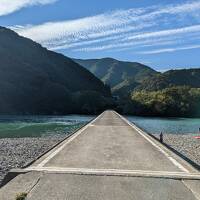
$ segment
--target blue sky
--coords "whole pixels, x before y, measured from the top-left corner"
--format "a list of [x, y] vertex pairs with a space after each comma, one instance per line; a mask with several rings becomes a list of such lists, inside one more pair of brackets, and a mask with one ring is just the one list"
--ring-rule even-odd
[[181, 0], [105, 0], [98, 1], [92, 0], [16, 0], [9, 1], [7, 0], [0, 0], [0, 25], [8, 27], [22, 35], [40, 43], [47, 48], [64, 54], [70, 57], [81, 58], [91, 58], [112, 57], [121, 60], [137, 61], [148, 65], [158, 70], [162, 71], [173, 68], [177, 68], [200, 67], [200, 0], [185, 1]]

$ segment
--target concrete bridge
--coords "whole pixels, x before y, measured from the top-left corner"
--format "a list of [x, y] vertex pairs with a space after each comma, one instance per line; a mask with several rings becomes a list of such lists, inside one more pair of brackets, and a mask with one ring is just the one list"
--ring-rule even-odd
[[11, 173], [19, 173], [16, 177], [6, 184], [0, 191], [0, 200], [14, 200], [17, 193], [24, 192], [28, 194], [27, 199], [30, 200], [177, 200], [200, 200], [200, 173], [183, 160], [147, 134], [118, 114], [113, 111], [106, 111], [91, 122], [68, 138], [37, 160], [27, 168], [20, 170], [16, 170]]

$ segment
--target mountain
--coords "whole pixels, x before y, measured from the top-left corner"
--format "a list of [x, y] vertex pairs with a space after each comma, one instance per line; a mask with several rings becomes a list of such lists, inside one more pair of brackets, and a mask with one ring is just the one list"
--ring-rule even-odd
[[200, 68], [195, 68], [197, 69], [188, 69], [170, 70], [163, 73], [157, 74], [151, 77], [147, 77], [142, 83], [142, 84], [136, 87], [136, 90], [140, 90], [155, 91], [160, 90], [171, 87], [176, 86], [188, 86], [194, 88], [200, 88]]
[[[110, 90], [102, 82], [86, 69], [79, 65], [69, 58], [57, 53], [50, 51], [29, 39], [20, 36], [15, 32], [3, 27], [0, 27], [0, 103], [0, 114], [62, 114], [80, 112], [79, 107], [83, 106], [86, 110], [90, 109], [91, 101], [87, 102], [84, 98], [85, 94], [89, 99], [89, 96], [101, 98], [106, 98], [110, 96]], [[98, 106], [92, 102], [92, 105], [96, 110]]]
[[103, 58], [101, 59], [87, 59], [89, 60], [73, 59], [73, 60], [83, 66], [91, 72], [105, 83], [111, 87], [113, 94], [118, 94], [122, 95], [126, 94], [132, 90], [137, 86], [142, 83], [145, 78], [150, 77], [156, 74], [157, 74], [157, 72], [149, 67], [145, 65], [135, 62], [129, 62], [121, 61], [111, 58]]
[[123, 103], [125, 104], [120, 103], [119, 108], [122, 113], [134, 115], [147, 116], [177, 117], [200, 117], [200, 68], [194, 69], [170, 70], [163, 73], [159, 73], [151, 77], [146, 78], [143, 82], [134, 89], [129, 97], [130, 98]]

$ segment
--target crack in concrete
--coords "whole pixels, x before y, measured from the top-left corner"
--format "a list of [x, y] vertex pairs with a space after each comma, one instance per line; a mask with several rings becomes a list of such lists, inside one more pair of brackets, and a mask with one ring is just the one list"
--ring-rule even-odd
[[36, 186], [40, 181], [42, 177], [43, 177], [45, 173], [41, 173], [41, 174], [37, 179], [33, 185], [27, 192], [27, 196], [31, 193]]

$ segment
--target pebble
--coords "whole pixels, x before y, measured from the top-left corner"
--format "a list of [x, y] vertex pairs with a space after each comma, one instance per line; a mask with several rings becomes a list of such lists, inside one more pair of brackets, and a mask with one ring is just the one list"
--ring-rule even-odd
[[[200, 165], [200, 139], [197, 139], [194, 137], [198, 135], [193, 134], [184, 135], [176, 134], [178, 135], [172, 134], [164, 134], [163, 137], [163, 141], [170, 146], [188, 158], [197, 164]], [[153, 134], [158, 138], [159, 138], [159, 135], [157, 134]]]
[[35, 138], [4, 138], [0, 139], [0, 184], [3, 179], [8, 171], [11, 169], [16, 168], [20, 168], [26, 165], [32, 161], [52, 147], [57, 143], [64, 139], [67, 135], [55, 135], [53, 136], [47, 136]]
[[[15, 168], [20, 168], [24, 166], [35, 159], [40, 155], [44, 153], [49, 149], [62, 140], [67, 136], [65, 135], [56, 135], [52, 136], [47, 136], [35, 138], [6, 138], [0, 139], [0, 184], [3, 179], [9, 170]], [[172, 147], [193, 161], [200, 165], [200, 139], [195, 139], [193, 135], [182, 135], [168, 134], [164, 134], [164, 139], [163, 137], [164, 142]], [[155, 136], [159, 138], [159, 134], [154, 134]]]

